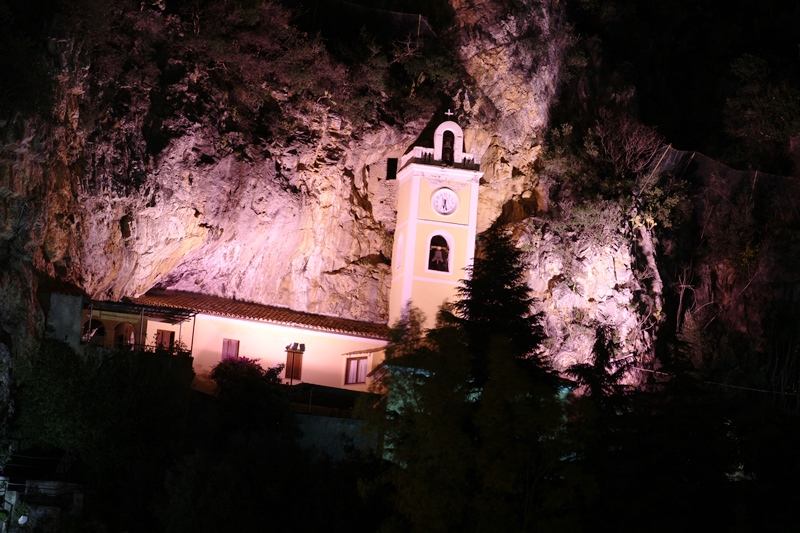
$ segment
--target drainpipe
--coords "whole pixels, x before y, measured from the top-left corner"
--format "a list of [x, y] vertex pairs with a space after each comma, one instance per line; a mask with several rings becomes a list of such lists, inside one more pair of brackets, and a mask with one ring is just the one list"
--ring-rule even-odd
[[143, 334], [144, 314], [144, 310], [143, 307], [140, 311], [140, 326], [139, 339], [139, 343], [142, 347], [143, 352], [146, 348], [146, 339], [143, 338]]
[[[86, 333], [90, 332], [93, 326], [93, 304], [90, 299], [89, 313], [88, 328], [89, 331]], [[85, 344], [89, 343], [91, 339], [91, 337], [85, 340]], [[82, 334], [82, 338], [85, 334], [83, 332], [83, 328], [81, 328]]]
[[192, 318], [192, 332], [190, 349], [190, 353], [193, 357], [193, 343], [196, 326], [196, 320], [197, 314], [195, 314]]

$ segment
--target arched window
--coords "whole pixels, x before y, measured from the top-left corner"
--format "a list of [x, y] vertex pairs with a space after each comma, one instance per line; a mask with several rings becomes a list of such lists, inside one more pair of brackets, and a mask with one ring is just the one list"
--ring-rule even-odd
[[85, 322], [83, 328], [83, 338], [84, 342], [89, 342], [93, 344], [102, 345], [105, 343], [106, 331], [105, 327], [102, 322], [96, 319], [90, 319]]
[[446, 164], [452, 165], [454, 161], [454, 153], [455, 137], [453, 132], [447, 129], [443, 134], [442, 157], [442, 161]]
[[133, 325], [126, 322], [116, 324], [114, 332], [114, 338], [115, 346], [130, 346], [132, 347], [136, 344], [135, 339], [135, 331]]
[[449, 272], [449, 256], [450, 248], [445, 238], [440, 235], [436, 235], [431, 238], [429, 250], [429, 256], [428, 269], [443, 272]]

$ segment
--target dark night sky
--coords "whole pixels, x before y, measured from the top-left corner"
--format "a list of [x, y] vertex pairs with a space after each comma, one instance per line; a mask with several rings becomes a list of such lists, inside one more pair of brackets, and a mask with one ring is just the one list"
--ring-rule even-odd
[[641, 120], [657, 127], [677, 148], [702, 150], [711, 155], [724, 149], [724, 140], [720, 134], [724, 101], [732, 89], [731, 62], [744, 53], [755, 54], [766, 60], [771, 68], [771, 81], [790, 83], [797, 88], [800, 54], [800, 3], [782, 0], [763, 0], [759, 1], [731, 0], [723, 3], [706, 0], [661, 0], [657, 2], [647, 1], [596, 2], [607, 7], [589, 11], [579, 8], [586, 2], [573, 2], [569, 7], [579, 35], [598, 35], [602, 39], [606, 67], [622, 72], [637, 88], [637, 102]]

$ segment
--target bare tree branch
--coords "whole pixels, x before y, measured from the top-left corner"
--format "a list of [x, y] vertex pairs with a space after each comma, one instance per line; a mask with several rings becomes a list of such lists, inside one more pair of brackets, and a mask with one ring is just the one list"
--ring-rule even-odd
[[648, 168], [659, 153], [665, 141], [653, 128], [643, 125], [627, 115], [611, 111], [603, 108], [599, 113], [599, 117], [592, 131], [597, 143], [599, 160], [610, 165], [616, 176], [623, 177], [640, 174]]

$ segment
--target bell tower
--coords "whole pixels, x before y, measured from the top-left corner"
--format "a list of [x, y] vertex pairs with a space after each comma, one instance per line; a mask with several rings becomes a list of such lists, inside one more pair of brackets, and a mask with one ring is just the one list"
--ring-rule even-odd
[[467, 276], [466, 268], [472, 265], [475, 248], [479, 181], [482, 174], [479, 169], [480, 157], [463, 151], [463, 131], [455, 121], [447, 120], [438, 126], [434, 134], [433, 149], [415, 146], [399, 160], [397, 175], [397, 220], [392, 261], [392, 282], [389, 307], [389, 324], [393, 326], [409, 302], [424, 312], [427, 317], [425, 327], [433, 327], [440, 304], [456, 298], [459, 281]]

